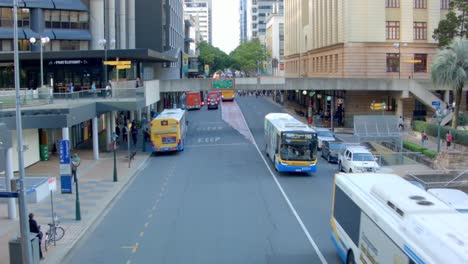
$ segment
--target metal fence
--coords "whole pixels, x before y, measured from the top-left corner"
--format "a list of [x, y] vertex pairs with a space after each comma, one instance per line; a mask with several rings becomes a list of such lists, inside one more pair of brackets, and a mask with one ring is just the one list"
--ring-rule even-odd
[[406, 178], [411, 181], [415, 181], [423, 185], [426, 189], [433, 188], [455, 188], [464, 190], [468, 192], [468, 170], [430, 170], [432, 171], [418, 172], [407, 172]]
[[403, 139], [401, 131], [399, 130], [398, 123], [399, 120], [397, 116], [393, 115], [359, 115], [354, 117], [354, 135], [358, 142], [390, 142], [398, 146], [398, 151], [402, 150]]

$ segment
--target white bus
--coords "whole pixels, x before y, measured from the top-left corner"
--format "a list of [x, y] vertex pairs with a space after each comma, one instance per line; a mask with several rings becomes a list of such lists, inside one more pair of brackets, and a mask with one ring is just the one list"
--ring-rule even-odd
[[272, 161], [276, 170], [280, 172], [303, 172], [307, 173], [316, 172], [317, 154], [317, 136], [316, 132], [305, 124], [297, 120], [288, 114], [282, 113], [271, 113], [265, 116], [264, 130], [265, 134], [265, 140], [266, 144], [265, 149], [267, 155]]
[[357, 173], [351, 174], [337, 173], [335, 177], [331, 222], [332, 232], [331, 237], [340, 257], [344, 263], [364, 263], [368, 264], [381, 263], [412, 264], [423, 264], [468, 263], [468, 224], [463, 215], [423, 190], [396, 175], [375, 173]]

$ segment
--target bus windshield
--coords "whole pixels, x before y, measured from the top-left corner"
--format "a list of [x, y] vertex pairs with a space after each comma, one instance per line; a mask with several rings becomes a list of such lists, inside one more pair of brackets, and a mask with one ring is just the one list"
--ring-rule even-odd
[[307, 133], [294, 133], [288, 132], [282, 134], [281, 150], [280, 154], [282, 159], [288, 161], [312, 161], [316, 159], [317, 141], [316, 134]]

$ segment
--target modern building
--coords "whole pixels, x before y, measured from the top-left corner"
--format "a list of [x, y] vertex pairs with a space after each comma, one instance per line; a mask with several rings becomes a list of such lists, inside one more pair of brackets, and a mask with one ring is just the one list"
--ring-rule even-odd
[[[410, 1], [394, 0], [381, 0], [377, 1], [355, 0], [350, 1], [338, 0], [333, 1], [325, 0], [289, 0], [285, 6], [285, 77], [320, 78], [400, 79], [412, 79], [425, 80], [429, 79], [431, 62], [438, 49], [437, 44], [432, 35], [439, 22], [447, 14], [449, 1], [433, 0], [414, 0]], [[435, 92], [434, 94], [423, 89], [419, 90], [415, 88], [411, 94], [393, 93], [389, 91], [336, 91], [329, 91], [321, 94], [323, 99], [335, 96], [341, 100], [335, 107], [340, 106], [344, 110], [345, 104], [348, 121], [352, 123], [352, 116], [356, 114], [370, 114], [369, 106], [374, 101], [387, 103], [387, 111], [410, 118], [420, 116], [432, 116], [433, 112], [431, 101], [440, 99], [446, 102], [452, 102], [450, 93]], [[313, 107], [326, 111], [330, 104], [322, 99], [320, 103]], [[309, 99], [305, 98], [305, 105]]]
[[199, 68], [198, 57], [199, 55], [198, 44], [200, 40], [200, 37], [198, 29], [198, 24], [193, 16], [185, 14], [185, 37], [184, 58], [184, 62], [183, 66], [184, 76], [189, 78], [197, 76], [200, 70]]
[[271, 75], [276, 76], [284, 76], [284, 16], [281, 14], [272, 13], [274, 14], [270, 14], [267, 20], [265, 40], [265, 46], [268, 52], [269, 62], [269, 71]]
[[284, 10], [283, 4], [283, 0], [248, 0], [247, 7], [247, 35], [248, 39], [257, 38], [266, 34], [266, 20], [269, 14], [276, 13], [283, 14]]
[[239, 10], [239, 15], [240, 21], [239, 19], [240, 29], [240, 43], [243, 43], [247, 41], [248, 40], [247, 33], [247, 1], [249, 0], [238, 0], [240, 1]]
[[193, 16], [197, 21], [200, 34], [203, 40], [211, 44], [212, 42], [212, 0], [184, 0], [184, 10], [185, 14]]

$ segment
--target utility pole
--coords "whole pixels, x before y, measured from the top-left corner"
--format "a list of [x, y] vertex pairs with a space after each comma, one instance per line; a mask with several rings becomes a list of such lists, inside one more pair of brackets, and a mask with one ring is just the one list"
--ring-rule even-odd
[[18, 36], [18, 0], [13, 0], [14, 30], [14, 38], [13, 42], [14, 48], [14, 76], [15, 84], [16, 106], [16, 122], [17, 142], [18, 156], [19, 178], [17, 182], [20, 223], [20, 227], [22, 251], [22, 259], [23, 263], [28, 264], [32, 263], [31, 246], [29, 235], [29, 225], [27, 219], [26, 194], [24, 186], [24, 177], [25, 173], [24, 166], [24, 158], [23, 151], [24, 151], [22, 139], [23, 139], [22, 130], [21, 98], [20, 95], [19, 61]]

